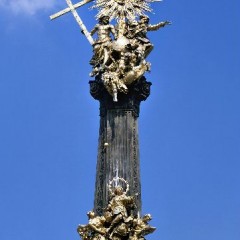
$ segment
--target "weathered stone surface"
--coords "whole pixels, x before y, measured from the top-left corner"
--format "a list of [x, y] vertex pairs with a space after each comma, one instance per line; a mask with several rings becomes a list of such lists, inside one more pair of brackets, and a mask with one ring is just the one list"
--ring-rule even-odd
[[137, 207], [135, 212], [141, 212], [141, 191], [139, 159], [138, 121], [140, 102], [146, 100], [150, 93], [150, 89], [151, 83], [146, 81], [146, 80], [143, 76], [141, 79], [130, 86], [128, 94], [119, 94], [118, 102], [113, 102], [112, 98], [103, 86], [100, 79], [96, 79], [95, 81], [90, 81], [90, 91], [92, 96], [96, 99], [100, 101], [100, 123], [99, 138], [98, 153], [95, 193], [94, 211], [99, 215], [101, 215], [109, 200], [108, 184], [110, 180], [117, 176], [125, 179], [130, 184], [130, 195], [135, 196]]

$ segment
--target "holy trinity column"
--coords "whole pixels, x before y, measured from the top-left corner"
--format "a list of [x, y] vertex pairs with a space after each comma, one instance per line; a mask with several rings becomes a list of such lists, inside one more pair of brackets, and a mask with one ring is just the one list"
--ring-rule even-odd
[[68, 7], [49, 18], [54, 19], [71, 11], [83, 33], [93, 48], [93, 55], [90, 61], [92, 68], [90, 75], [94, 80], [89, 81], [91, 94], [93, 98], [99, 101], [100, 109], [100, 121], [97, 162], [94, 205], [93, 210], [87, 213], [89, 220], [88, 225], [79, 225], [78, 232], [82, 239], [100, 240], [109, 239], [115, 240], [126, 239], [144, 239], [145, 235], [151, 233], [156, 229], [147, 223], [152, 219], [150, 214], [141, 215], [141, 188], [138, 131], [138, 120], [141, 102], [146, 100], [150, 94], [150, 84], [143, 75], [150, 71], [151, 65], [146, 59], [153, 49], [153, 45], [147, 36], [148, 31], [155, 31], [172, 23], [165, 21], [152, 25], [146, 13], [151, 12], [150, 3], [156, 0], [94, 0], [92, 7], [98, 10], [97, 19], [98, 23], [89, 32], [77, 12], [77, 8], [91, 2], [91, 0], [87, 0], [74, 4], [70, 0], [66, 0]]

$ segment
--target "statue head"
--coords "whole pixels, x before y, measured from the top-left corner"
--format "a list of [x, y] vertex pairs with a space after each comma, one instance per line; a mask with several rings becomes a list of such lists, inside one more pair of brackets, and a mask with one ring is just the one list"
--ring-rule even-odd
[[129, 21], [128, 25], [129, 23], [129, 26], [133, 27], [138, 25], [138, 24], [136, 20], [131, 20], [133, 21]]
[[144, 222], [148, 222], [148, 221], [152, 220], [152, 218], [151, 214], [145, 214], [142, 219]]
[[[127, 181], [122, 178], [116, 177], [114, 178], [112, 179], [114, 180], [109, 181], [109, 186], [108, 184], [110, 194], [111, 196], [115, 196], [126, 195], [129, 191], [129, 185]], [[120, 181], [126, 185], [126, 190], [125, 190], [119, 185], [119, 181]], [[119, 81], [117, 77], [118, 77], [117, 73], [115, 72], [114, 72], [116, 75], [113, 80], [110, 81], [116, 81], [117, 84], [118, 82]]]
[[103, 17], [102, 15], [99, 19], [99, 23], [102, 24], [106, 25], [110, 23], [109, 22], [110, 17], [108, 16], [103, 15]]
[[141, 15], [140, 17], [140, 21], [141, 23], [145, 23], [148, 24], [149, 22], [149, 17], [145, 16], [146, 15]]
[[87, 215], [89, 218], [90, 219], [95, 217], [95, 213], [93, 211], [89, 211], [88, 213], [87, 211]]
[[114, 189], [114, 194], [119, 196], [123, 194], [124, 192], [122, 187], [118, 186]]
[[128, 23], [128, 29], [131, 30], [135, 30], [138, 25], [137, 21], [135, 20], [131, 21]]

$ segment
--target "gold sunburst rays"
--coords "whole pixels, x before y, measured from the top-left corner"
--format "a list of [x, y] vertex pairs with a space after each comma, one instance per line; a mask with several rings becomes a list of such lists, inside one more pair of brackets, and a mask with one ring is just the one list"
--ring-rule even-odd
[[99, 13], [96, 15], [97, 20], [103, 16], [109, 16], [111, 20], [116, 19], [116, 20], [124, 18], [125, 19], [132, 20], [141, 15], [146, 15], [146, 12], [152, 12], [150, 5], [153, 2], [158, 2], [162, 0], [95, 0], [95, 4], [91, 7], [94, 9], [98, 9]]

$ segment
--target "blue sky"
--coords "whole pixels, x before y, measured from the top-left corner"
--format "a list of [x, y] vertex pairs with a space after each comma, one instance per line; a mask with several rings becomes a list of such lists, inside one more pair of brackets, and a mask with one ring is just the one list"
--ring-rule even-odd
[[[239, 70], [240, 62], [240, 52], [239, 1], [216, 0], [208, 1], [194, 1], [190, 0], [174, 1], [167, 0], [161, 3], [153, 4], [155, 14], [150, 16], [152, 24], [164, 20], [171, 20], [173, 25], [148, 35], [155, 47], [149, 58], [152, 63], [152, 73], [145, 76], [153, 83], [151, 97], [141, 105], [140, 128], [140, 144], [143, 212], [153, 214], [152, 224], [159, 230], [147, 238], [154, 240], [240, 240], [240, 195], [239, 191], [240, 179], [240, 110], [239, 106], [240, 78]], [[91, 57], [92, 49], [80, 31], [71, 13], [51, 23], [48, 16], [66, 7], [65, 1], [21, 0], [0, 0], [0, 146], [0, 240], [20, 239], [25, 240], [79, 239], [76, 230], [78, 224], [87, 222], [86, 212], [93, 207], [95, 172], [99, 121], [98, 110], [98, 102], [91, 98], [88, 85], [90, 68], [88, 61]], [[96, 22], [94, 18], [96, 12], [88, 10], [88, 5], [79, 11], [88, 29], [92, 28]]]

